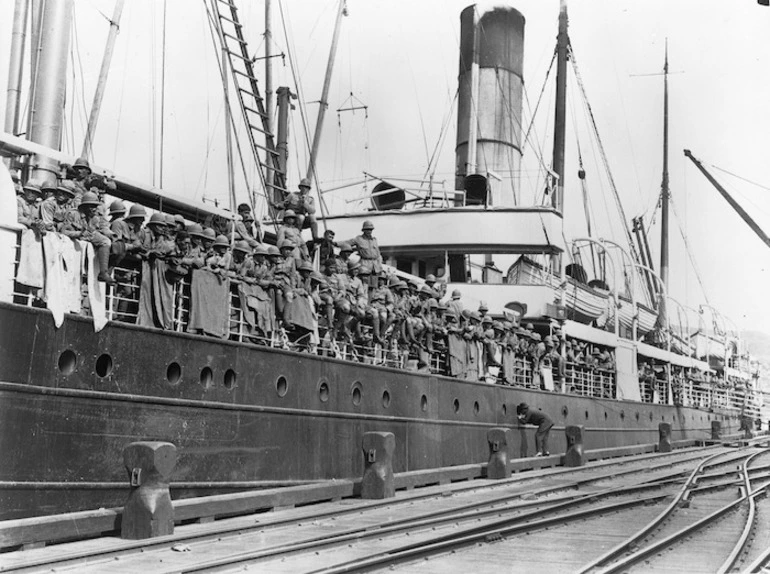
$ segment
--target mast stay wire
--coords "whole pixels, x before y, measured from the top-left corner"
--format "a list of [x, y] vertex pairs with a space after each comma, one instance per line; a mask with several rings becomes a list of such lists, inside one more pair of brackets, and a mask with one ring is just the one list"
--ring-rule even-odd
[[686, 251], [697, 280], [700, 286], [707, 305], [711, 305], [697, 264], [692, 251], [687, 234], [683, 227], [681, 219], [676, 208], [676, 204], [673, 196], [669, 196], [670, 203], [681, 235], [685, 246]]
[[[115, 132], [113, 160], [112, 162], [113, 168], [116, 167], [118, 150], [118, 144], [121, 124], [124, 96], [126, 92], [125, 87], [127, 76], [128, 56], [130, 52], [129, 45], [131, 41], [131, 34], [127, 35], [124, 57], [122, 80], [120, 92], [117, 119], [117, 124]], [[130, 24], [131, 11], [129, 9], [125, 17], [127, 26], [131, 25]]]
[[[289, 65], [297, 94], [298, 98], [297, 103], [299, 108], [308, 155], [309, 158], [311, 146], [309, 128], [307, 118], [307, 111], [305, 105], [304, 91], [297, 75], [295, 53], [293, 42], [284, 12], [283, 0], [278, 0], [279, 11], [281, 16], [281, 22], [286, 42], [286, 50], [289, 60]], [[321, 190], [317, 173], [317, 166], [314, 164], [314, 176], [316, 183], [316, 195], [318, 196], [322, 214], [322, 221], [325, 231], [327, 227], [326, 218], [328, 211], [326, 203]]]
[[568, 49], [571, 59], [573, 70], [582, 95], [585, 101], [585, 105], [589, 115], [591, 126], [595, 135], [604, 167], [615, 201], [620, 216], [632, 257], [639, 262], [638, 254], [632, 238], [627, 219], [619, 194], [618, 190], [611, 172], [608, 158], [605, 151], [594, 115], [581, 77], [572, 45], [568, 44]]
[[710, 164], [711, 167], [717, 170], [732, 176], [743, 181], [751, 184], [765, 190], [770, 191], [770, 187], [766, 186], [743, 177], [736, 174], [727, 170], [712, 164]]

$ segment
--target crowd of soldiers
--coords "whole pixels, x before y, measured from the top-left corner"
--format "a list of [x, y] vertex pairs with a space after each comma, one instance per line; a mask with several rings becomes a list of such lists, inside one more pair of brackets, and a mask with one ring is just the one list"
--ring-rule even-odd
[[[558, 329], [544, 337], [530, 324], [523, 326], [512, 320], [494, 319], [483, 302], [477, 310], [465, 309], [457, 289], [445, 298], [445, 284], [429, 274], [423, 282], [399, 276], [385, 268], [371, 220], [363, 222], [361, 235], [339, 243], [330, 229], [319, 239], [307, 180], [300, 181], [300, 191], [288, 194], [284, 202], [272, 206], [282, 211], [275, 244], [267, 244], [248, 204], [237, 207], [239, 217], [205, 226], [159, 212], [150, 215], [139, 203], [127, 209], [120, 199], [105, 204], [103, 196], [114, 188], [106, 177], [92, 176], [87, 160], [80, 159], [63, 170], [66, 176], [54, 185], [17, 184], [19, 222], [39, 234], [55, 232], [93, 244], [99, 269], [98, 279], [116, 288], [119, 320], [136, 320], [130, 311], [138, 288], [125, 269], [145, 261], [164, 260], [168, 282], [179, 282], [193, 270], [204, 269], [245, 286], [266, 303], [258, 312], [275, 314], [270, 320], [255, 322], [249, 335], [254, 342], [269, 341], [277, 330], [293, 333], [295, 341], [308, 333], [307, 325], [294, 324], [289, 309], [295, 301], [308, 301], [317, 325], [328, 334], [327, 340], [400, 350], [417, 359], [417, 369], [429, 371], [432, 356], [442, 353], [447, 359], [440, 371], [465, 378], [483, 378], [490, 368], [498, 369], [497, 381], [514, 385], [516, 373], [510, 365], [526, 363], [534, 374], [543, 366], [551, 367], [556, 381], [562, 380], [566, 363], [589, 368], [614, 369], [613, 353], [565, 338]], [[466, 359], [452, 355], [452, 338], [475, 349], [478, 368], [468, 370]], [[310, 226], [314, 239], [305, 243], [300, 232]], [[317, 253], [318, 266], [311, 261]]]

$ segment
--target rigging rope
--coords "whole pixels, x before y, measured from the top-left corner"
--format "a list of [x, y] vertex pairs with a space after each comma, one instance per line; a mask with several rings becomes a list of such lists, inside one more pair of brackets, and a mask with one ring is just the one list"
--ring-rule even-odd
[[706, 304], [710, 306], [710, 302], [698, 267], [693, 255], [686, 232], [683, 228], [681, 220], [676, 209], [676, 205], [672, 196], [670, 196], [670, 205], [677, 221], [677, 225], [683, 240], [687, 254], [698, 282], [701, 288]]
[[[304, 91], [297, 75], [295, 58], [294, 55], [295, 51], [288, 27], [287, 22], [284, 12], [283, 0], [278, 1], [280, 16], [289, 59], [289, 67], [291, 71], [298, 97], [298, 105], [300, 112], [307, 150], [309, 158], [311, 145], [311, 141], [305, 105]], [[314, 176], [316, 183], [316, 190], [322, 214], [322, 222], [325, 230], [326, 228], [326, 216], [328, 209], [320, 187], [319, 179], [317, 173], [317, 166], [314, 164]]]
[[580, 74], [574, 52], [570, 44], [568, 48], [575, 76], [586, 105], [593, 130], [599, 147], [600, 153], [613, 194], [630, 250], [633, 259], [638, 262], [639, 258], [636, 250], [626, 216], [614, 178], [611, 172], [608, 159], [601, 139], [596, 121]]

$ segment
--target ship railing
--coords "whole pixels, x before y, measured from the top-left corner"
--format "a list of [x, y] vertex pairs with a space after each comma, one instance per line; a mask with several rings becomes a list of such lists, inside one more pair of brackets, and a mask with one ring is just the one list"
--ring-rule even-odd
[[564, 380], [565, 388], [568, 393], [599, 398], [616, 398], [616, 372], [613, 370], [583, 365], [568, 361], [565, 365]]

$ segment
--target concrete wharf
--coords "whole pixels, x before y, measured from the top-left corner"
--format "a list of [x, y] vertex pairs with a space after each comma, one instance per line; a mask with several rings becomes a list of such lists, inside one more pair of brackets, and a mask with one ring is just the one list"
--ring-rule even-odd
[[323, 573], [389, 571], [443, 573], [475, 571], [481, 566], [507, 572], [763, 572], [770, 568], [770, 436], [704, 443], [683, 440], [668, 452], [665, 443], [581, 453], [580, 464], [571, 467], [570, 454], [500, 461], [496, 435], [490, 434], [490, 463], [395, 475], [378, 466], [387, 456], [387, 437], [364, 437], [370, 462], [362, 480], [334, 482], [173, 502], [171, 532], [137, 540], [122, 538], [114, 528], [98, 536], [99, 524], [122, 522], [124, 536], [131, 509], [103, 511], [0, 523], [0, 572], [232, 572], [237, 571]]

